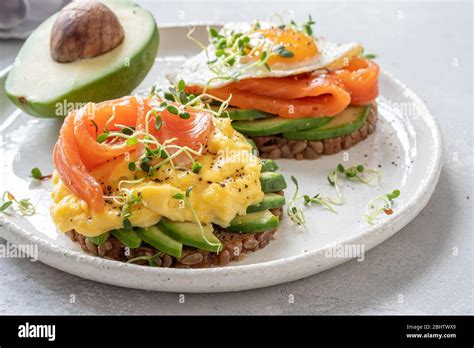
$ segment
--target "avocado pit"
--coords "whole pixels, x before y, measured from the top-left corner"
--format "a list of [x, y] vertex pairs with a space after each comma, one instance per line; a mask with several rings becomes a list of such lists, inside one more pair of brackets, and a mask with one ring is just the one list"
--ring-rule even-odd
[[92, 58], [103, 54], [117, 47], [124, 40], [124, 30], [117, 17], [110, 8], [100, 2], [90, 1], [78, 1], [71, 3], [63, 8], [58, 15], [51, 30], [50, 47], [51, 56], [56, 62], [63, 63], [73, 62], [82, 59]]

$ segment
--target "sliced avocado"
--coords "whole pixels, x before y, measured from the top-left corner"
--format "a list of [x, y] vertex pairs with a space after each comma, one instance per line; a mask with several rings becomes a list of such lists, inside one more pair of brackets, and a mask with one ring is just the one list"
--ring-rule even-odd
[[266, 193], [265, 192], [263, 201], [257, 204], [252, 205], [247, 208], [247, 214], [250, 213], [261, 211], [269, 209], [275, 209], [284, 206], [285, 202], [285, 197], [281, 195], [274, 193]]
[[157, 225], [146, 228], [141, 228], [137, 229], [137, 234], [141, 239], [155, 248], [165, 253], [175, 257], [180, 258], [182, 253], [182, 243], [181, 243], [170, 237], [162, 231]]
[[5, 88], [6, 93], [13, 103], [30, 115], [41, 117], [65, 116], [73, 109], [77, 109], [87, 102], [98, 102], [117, 98], [131, 93], [134, 89], [144, 78], [153, 65], [159, 43], [159, 36], [157, 26], [152, 14], [131, 1], [125, 0], [101, 0], [118, 18], [124, 30], [124, 40], [115, 48], [108, 52], [93, 58], [80, 60], [68, 63], [59, 63], [52, 59], [50, 51], [50, 43], [51, 29], [58, 14], [53, 15], [40, 25], [28, 38], [21, 49], [7, 78]]
[[206, 251], [217, 252], [221, 251], [223, 247], [220, 241], [213, 233], [213, 228], [211, 224], [203, 226], [202, 225], [204, 233], [200, 229], [198, 224], [190, 222], [176, 222], [162, 217], [158, 225], [159, 228], [170, 237], [186, 245], [195, 247]]
[[281, 174], [273, 172], [265, 172], [260, 174], [260, 178], [261, 186], [262, 191], [266, 193], [269, 192], [275, 192], [286, 189], [287, 185], [285, 179]]
[[94, 244], [98, 245], [102, 245], [107, 241], [110, 236], [110, 232], [107, 232], [95, 237], [87, 237], [88, 240]]
[[259, 150], [256, 144], [253, 139], [246, 138], [246, 140], [252, 147], [252, 152], [255, 156], [259, 156]]
[[142, 243], [142, 239], [140, 238], [135, 230], [118, 229], [112, 231], [111, 234], [116, 238], [123, 244], [131, 249], [139, 248], [140, 247]]
[[283, 137], [290, 140], [321, 140], [346, 135], [351, 133], [363, 126], [367, 119], [368, 114], [370, 110], [370, 105], [365, 106], [349, 106], [339, 114], [333, 117], [333, 120], [324, 126], [318, 128], [292, 132], [284, 133]]
[[300, 130], [317, 128], [326, 124], [332, 119], [330, 117], [287, 119], [279, 117], [274, 117], [253, 121], [237, 121], [232, 123], [232, 126], [238, 131], [245, 135], [256, 136], [264, 136], [273, 135], [286, 132], [291, 132]]
[[279, 168], [275, 161], [271, 159], [265, 159], [261, 161], [261, 171], [262, 173], [267, 172], [275, 172]]
[[273, 117], [276, 115], [253, 109], [241, 109], [229, 107], [223, 113], [223, 115], [228, 115], [228, 117], [232, 120], [240, 121], [249, 120], [253, 120]]
[[261, 211], [252, 213], [242, 216], [238, 216], [231, 221], [230, 225], [226, 230], [230, 232], [255, 233], [262, 232], [274, 229], [279, 226], [279, 221], [278, 217], [274, 215], [268, 210]]

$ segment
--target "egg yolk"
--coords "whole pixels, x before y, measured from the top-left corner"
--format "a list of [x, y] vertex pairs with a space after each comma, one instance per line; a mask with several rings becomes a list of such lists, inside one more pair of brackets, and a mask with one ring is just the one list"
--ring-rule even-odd
[[[271, 28], [255, 31], [258, 33], [262, 34], [266, 40], [272, 42], [274, 46], [283, 45], [285, 50], [292, 53], [291, 57], [286, 56], [277, 53], [270, 56], [267, 61], [267, 65], [290, 65], [302, 62], [319, 54], [314, 38], [309, 36], [302, 32], [300, 32], [287, 28], [282, 29], [280, 28]], [[258, 51], [257, 53], [258, 57], [260, 54]]]

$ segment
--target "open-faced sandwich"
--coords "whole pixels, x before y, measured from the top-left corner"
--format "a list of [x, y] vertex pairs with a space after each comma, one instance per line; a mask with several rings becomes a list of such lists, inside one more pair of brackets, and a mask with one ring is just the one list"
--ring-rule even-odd
[[172, 79], [185, 79], [188, 93], [206, 94], [222, 101], [228, 99], [231, 106], [227, 111], [234, 128], [254, 140], [260, 150], [261, 156], [274, 159], [279, 158], [313, 159], [349, 148], [373, 132], [377, 118], [375, 99], [378, 93], [379, 66], [370, 59], [370, 55], [363, 56], [363, 48], [359, 43], [336, 44], [314, 36], [311, 27], [314, 23], [311, 19], [307, 22], [299, 25], [294, 22], [278, 25], [257, 22], [253, 24], [235, 23], [226, 25], [219, 31], [209, 28], [209, 44], [201, 53], [187, 60]]
[[66, 117], [54, 150], [53, 158], [56, 170], [53, 176], [53, 186], [51, 216], [59, 231], [66, 233], [87, 252], [110, 259], [163, 267], [206, 267], [226, 264], [233, 260], [239, 260], [245, 253], [266, 247], [279, 225], [281, 209], [285, 202], [282, 191], [287, 186], [283, 176], [276, 172], [277, 166], [272, 160], [262, 161], [253, 154], [252, 147], [244, 137], [233, 129], [229, 118], [215, 117], [218, 112], [201, 108], [200, 96], [189, 101], [183, 92], [184, 86], [180, 85], [168, 100], [155, 93], [146, 98], [126, 97], [96, 104], [90, 103], [81, 109], [72, 112]]

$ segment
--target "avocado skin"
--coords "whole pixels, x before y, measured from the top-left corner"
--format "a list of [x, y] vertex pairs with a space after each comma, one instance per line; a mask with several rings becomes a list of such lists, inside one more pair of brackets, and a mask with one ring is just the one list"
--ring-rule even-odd
[[255, 212], [242, 216], [238, 216], [231, 221], [230, 225], [226, 230], [230, 232], [251, 233], [259, 233], [278, 228], [279, 224], [279, 218], [271, 213], [268, 209], [263, 211]]
[[134, 230], [117, 229], [112, 231], [111, 234], [116, 238], [123, 244], [131, 249], [139, 248], [142, 244], [142, 240]]
[[281, 174], [273, 172], [265, 172], [260, 174], [260, 178], [261, 188], [264, 193], [271, 192], [275, 192], [283, 190], [287, 188], [287, 184], [284, 177]]
[[274, 117], [275, 115], [258, 110], [252, 109], [243, 109], [233, 108], [229, 108], [225, 110], [224, 114], [227, 114], [231, 120], [239, 121], [252, 120]]
[[282, 134], [284, 138], [290, 140], [306, 140], [310, 141], [327, 139], [346, 135], [351, 133], [361, 128], [366, 121], [370, 110], [370, 106], [365, 106], [361, 108], [356, 121], [350, 123], [343, 126], [335, 127], [331, 128], [331, 123], [329, 123], [322, 128], [318, 128], [286, 133]]
[[[175, 222], [163, 217], [157, 226], [168, 236], [185, 245], [212, 252], [218, 252], [222, 250], [222, 245], [219, 239], [209, 230], [205, 231], [205, 237], [213, 244], [209, 244], [202, 236], [200, 231], [195, 230], [199, 229], [198, 225], [190, 222]], [[188, 225], [192, 229], [187, 231], [185, 230]]]
[[96, 245], [101, 245], [103, 244], [107, 241], [110, 236], [110, 232], [107, 232], [95, 237], [87, 237], [87, 239], [91, 242]]
[[259, 156], [259, 151], [257, 146], [254, 140], [249, 138], [246, 138], [246, 140], [252, 147], [252, 152], [255, 156]]
[[279, 169], [279, 168], [277, 164], [274, 160], [270, 159], [265, 159], [261, 161], [261, 173], [268, 172], [274, 172]]
[[320, 127], [328, 123], [332, 119], [331, 117], [309, 118], [286, 119], [279, 117], [274, 117], [258, 120], [236, 121], [231, 124], [236, 130], [245, 135], [254, 136], [266, 136], [295, 131]]
[[141, 228], [137, 229], [137, 233], [140, 238], [147, 243], [154, 247], [160, 251], [175, 257], [180, 258], [182, 253], [182, 243], [179, 242], [170, 237], [166, 234], [159, 228], [155, 225], [147, 228]]
[[281, 195], [274, 193], [265, 193], [263, 201], [257, 204], [252, 205], [247, 208], [247, 214], [251, 213], [265, 210], [270, 209], [274, 209], [281, 208], [285, 203], [285, 197]]
[[79, 88], [61, 96], [54, 100], [50, 100], [45, 102], [31, 102], [24, 96], [12, 95], [8, 90], [8, 76], [5, 88], [5, 92], [8, 97], [15, 105], [26, 113], [32, 116], [50, 118], [64, 116], [68, 114], [57, 115], [56, 104], [65, 102], [70, 103], [100, 102], [106, 100], [115, 99], [130, 94], [146, 76], [152, 67], [158, 51], [159, 43], [159, 31], [155, 24], [155, 30], [148, 41], [141, 50], [130, 58], [130, 66], [111, 72]]

